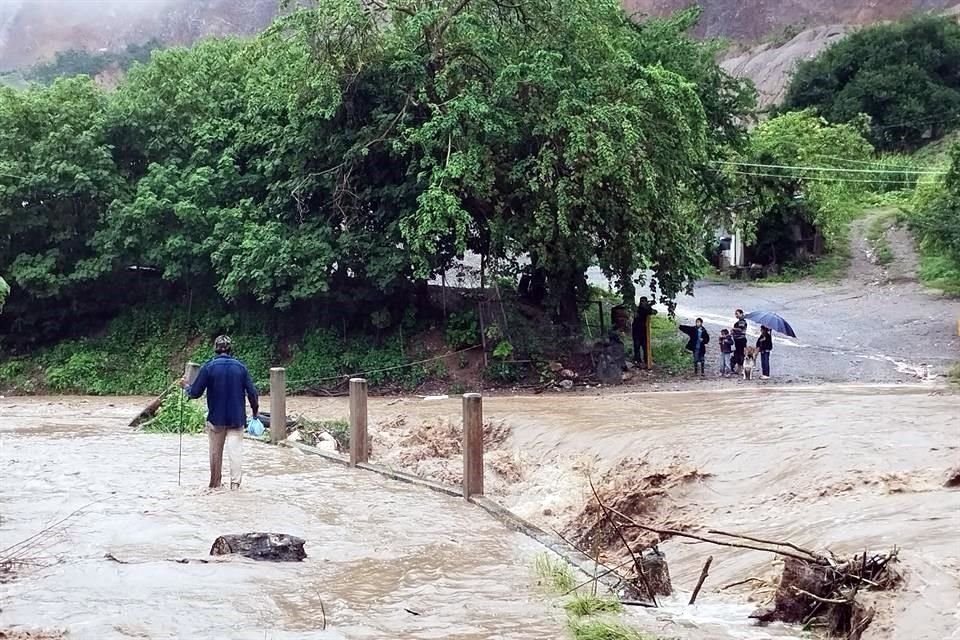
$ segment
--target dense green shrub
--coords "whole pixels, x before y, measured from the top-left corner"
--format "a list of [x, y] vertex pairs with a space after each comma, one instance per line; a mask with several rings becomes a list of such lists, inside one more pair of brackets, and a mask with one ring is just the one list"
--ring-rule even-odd
[[880, 24], [864, 28], [841, 40], [813, 59], [799, 63], [786, 95], [783, 109], [790, 110], [814, 107], [831, 122], [846, 123], [863, 113], [872, 118], [869, 138], [880, 149], [908, 149], [918, 147], [930, 136], [936, 138], [960, 125], [960, 26], [953, 17], [919, 15], [896, 22]]

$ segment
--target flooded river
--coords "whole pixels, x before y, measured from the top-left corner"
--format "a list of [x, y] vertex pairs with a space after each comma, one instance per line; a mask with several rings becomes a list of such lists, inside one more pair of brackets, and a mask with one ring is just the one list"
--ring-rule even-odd
[[[184, 437], [182, 486], [177, 483], [178, 438], [170, 435], [132, 434], [125, 425], [144, 403], [138, 400], [81, 400], [9, 399], [0, 401], [0, 465], [5, 483], [0, 494], [0, 550], [31, 536], [79, 509], [65, 524], [31, 544], [18, 578], [0, 586], [0, 627], [15, 625], [67, 628], [70, 638], [277, 638], [451, 638], [462, 639], [562, 637], [563, 617], [552, 600], [538, 595], [532, 569], [534, 556], [543, 549], [520, 534], [510, 532], [478, 509], [459, 500], [362, 472], [352, 471], [292, 450], [245, 442], [245, 482], [241, 492], [209, 492], [203, 488], [208, 473], [205, 438]], [[210, 564], [170, 562], [179, 559], [207, 559], [211, 543], [220, 534], [267, 530], [304, 537], [308, 559], [302, 563], [260, 563], [239, 559]], [[103, 558], [107, 553], [129, 565]]]
[[[205, 441], [184, 438], [183, 487], [176, 486], [177, 438], [127, 433], [124, 427], [139, 401], [9, 399], [0, 403], [0, 454], [7, 482], [0, 496], [0, 547], [28, 536], [78, 508], [93, 502], [37, 554], [65, 558], [62, 564], [36, 569], [0, 589], [2, 623], [69, 626], [73, 637], [390, 638], [563, 638], [563, 612], [532, 588], [530, 566], [538, 548], [526, 538], [510, 533], [461, 501], [325, 463], [290, 450], [247, 445], [247, 478], [242, 492], [209, 494], [202, 490], [206, 469]], [[783, 540], [844, 555], [899, 546], [908, 581], [900, 592], [877, 599], [878, 616], [864, 639], [939, 640], [960, 638], [960, 491], [942, 487], [947, 469], [960, 465], [960, 413], [957, 396], [916, 388], [844, 387], [797, 389], [732, 387], [724, 391], [485, 398], [484, 416], [512, 427], [509, 443], [524, 471], [516, 483], [489, 487], [495, 498], [545, 528], [561, 525], [587, 501], [586, 474], [599, 475], [624, 457], [697, 469], [702, 480], [668, 491], [676, 521], [696, 529], [715, 528]], [[720, 588], [748, 577], [775, 578], [775, 560], [768, 554], [673, 541], [663, 544], [678, 593], [662, 611], [631, 611], [634, 624], [665, 637], [710, 640], [798, 635], [796, 629], [752, 627], [746, 617], [758, 604], [747, 587]], [[274, 529], [306, 538], [309, 557], [304, 564], [276, 565], [239, 561], [210, 565], [166, 563], [169, 558], [203, 558], [217, 534]], [[459, 399], [433, 401], [370, 399], [371, 430], [402, 417], [411, 422], [459, 417]], [[345, 417], [346, 399], [290, 398], [288, 411], [316, 418]], [[696, 607], [682, 607], [707, 555], [714, 555], [713, 568]], [[123, 565], [103, 559], [104, 552], [137, 564]], [[320, 635], [322, 600], [329, 630]]]
[[[512, 442], [526, 469], [523, 479], [496, 497], [519, 513], [545, 526], [558, 526], [589, 498], [584, 469], [598, 474], [626, 456], [667, 464], [677, 462], [696, 468], [706, 479], [671, 493], [678, 520], [690, 526], [741, 532], [848, 555], [868, 549], [881, 552], [898, 545], [908, 576], [905, 588], [893, 598], [878, 602], [878, 618], [864, 638], [907, 640], [960, 638], [960, 491], [942, 486], [948, 469], [960, 466], [960, 397], [920, 387], [745, 388], [738, 385], [724, 391], [609, 395], [546, 395], [532, 398], [498, 397], [484, 399], [485, 418], [503, 420], [512, 427]], [[751, 609], [731, 610], [737, 589], [717, 593], [721, 586], [752, 576], [773, 577], [775, 571], [769, 554], [697, 545], [671, 540], [664, 545], [676, 587], [690, 591], [708, 554], [715, 557], [699, 617], [688, 624], [713, 630], [691, 634], [677, 618], [646, 620], [645, 628], [667, 634], [702, 638], [765, 637], [731, 623]], [[460, 401], [371, 401], [372, 424], [404, 415], [411, 421], [442, 416], [457, 419]], [[343, 400], [297, 399], [292, 409], [318, 416], [345, 416]], [[721, 629], [709, 627], [711, 617], [717, 618]]]

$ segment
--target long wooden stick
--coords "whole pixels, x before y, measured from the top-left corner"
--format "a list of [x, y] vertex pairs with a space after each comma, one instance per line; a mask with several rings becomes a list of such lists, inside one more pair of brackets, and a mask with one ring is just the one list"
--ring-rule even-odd
[[690, 605], [694, 604], [699, 594], [703, 584], [709, 573], [709, 569], [713, 560], [713, 556], [708, 556], [708, 557], [704, 564], [699, 578], [688, 603]]
[[768, 540], [742, 534], [736, 534], [713, 529], [707, 531], [710, 534], [718, 535], [746, 540], [763, 544], [767, 544], [787, 547], [809, 555], [813, 558], [819, 557], [815, 552], [798, 546], [789, 542], [783, 542]]

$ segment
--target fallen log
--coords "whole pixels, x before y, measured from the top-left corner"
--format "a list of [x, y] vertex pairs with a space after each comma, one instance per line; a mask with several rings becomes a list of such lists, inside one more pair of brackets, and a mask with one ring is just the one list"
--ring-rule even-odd
[[152, 401], [130, 422], [128, 426], [135, 429], [142, 428], [143, 425], [155, 417], [157, 412], [163, 403], [168, 394], [172, 391], [179, 385], [179, 381], [173, 383], [156, 398]]
[[260, 561], [288, 562], [301, 561], [306, 558], [303, 539], [287, 534], [253, 532], [251, 533], [222, 535], [215, 540], [210, 551], [210, 555], [219, 555], [236, 554]]

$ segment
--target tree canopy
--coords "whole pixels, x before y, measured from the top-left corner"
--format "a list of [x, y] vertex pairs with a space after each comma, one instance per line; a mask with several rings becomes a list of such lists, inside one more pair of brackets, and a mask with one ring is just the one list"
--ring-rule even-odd
[[822, 235], [828, 247], [836, 245], [843, 237], [845, 225], [854, 213], [864, 191], [862, 183], [848, 174], [820, 170], [826, 157], [840, 157], [855, 162], [865, 162], [873, 153], [873, 148], [864, 136], [867, 124], [863, 118], [851, 124], [831, 124], [811, 110], [786, 113], [767, 120], [752, 131], [749, 148], [744, 160], [726, 167], [740, 180], [747, 205], [741, 208], [739, 223], [747, 236], [768, 259], [777, 260], [775, 246], [784, 235], [789, 236], [792, 232], [790, 224], [805, 223]]
[[951, 152], [951, 167], [943, 180], [943, 184], [935, 183], [918, 190], [918, 203], [917, 210], [912, 222], [919, 234], [920, 240], [927, 248], [944, 257], [954, 274], [954, 280], [960, 272], [960, 145], [955, 145]]
[[469, 249], [503, 261], [526, 255], [546, 279], [550, 302], [562, 322], [576, 322], [585, 291], [584, 271], [595, 261], [632, 296], [632, 273], [648, 267], [664, 300], [670, 301], [697, 275], [714, 205], [731, 197], [708, 161], [744, 146], [743, 118], [752, 105], [752, 90], [719, 70], [710, 47], [688, 37], [696, 12], [633, 25], [617, 3], [604, 0], [388, 0], [318, 0], [299, 4], [256, 40], [212, 39], [187, 48], [156, 51], [147, 64], [135, 64], [116, 92], [104, 93], [86, 79], [57, 80], [48, 88], [0, 92], [0, 264], [9, 265], [10, 284], [34, 298], [75, 296], [79, 286], [112, 287], [134, 267], [150, 267], [178, 289], [214, 293], [226, 301], [283, 307], [318, 301], [354, 310], [387, 300], [409, 301], [409, 293]]
[[881, 150], [914, 149], [930, 137], [936, 138], [960, 124], [960, 25], [952, 18], [923, 15], [896, 22], [867, 27], [838, 42], [813, 59], [799, 64], [785, 98], [784, 108], [789, 110], [813, 107], [831, 122], [841, 123], [850, 121], [863, 112], [871, 117], [870, 141]]

